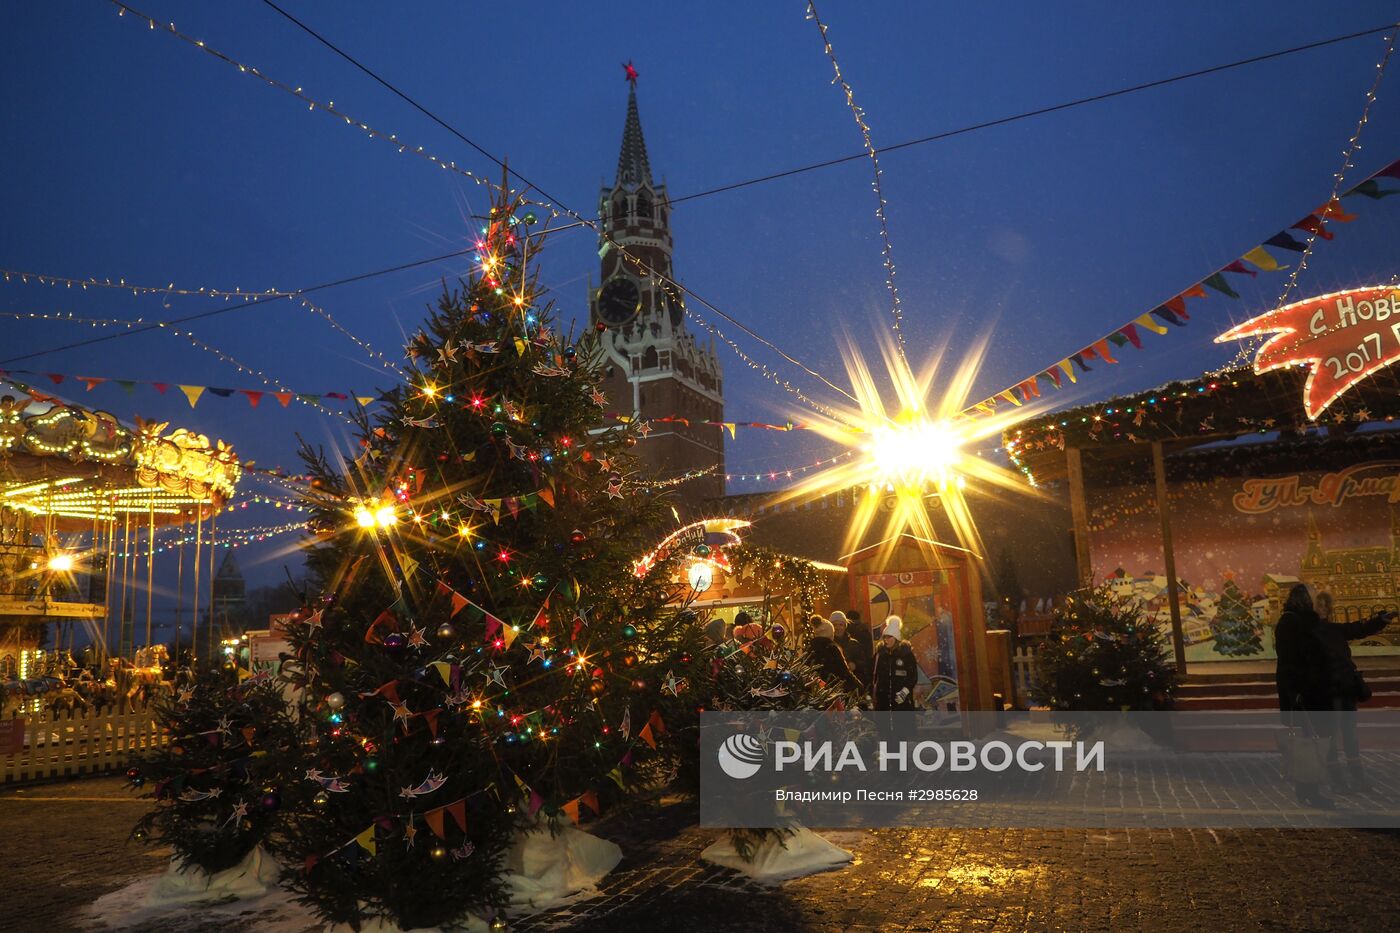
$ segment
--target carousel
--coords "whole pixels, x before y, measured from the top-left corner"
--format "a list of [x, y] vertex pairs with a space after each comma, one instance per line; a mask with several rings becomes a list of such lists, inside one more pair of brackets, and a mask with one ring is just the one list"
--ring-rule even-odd
[[[137, 420], [134, 429], [123, 425], [113, 415], [69, 404], [24, 387], [24, 395], [0, 395], [0, 684], [7, 694], [64, 691], [75, 677], [72, 650], [85, 647], [99, 672], [120, 671], [126, 680], [137, 680], [162, 666], [154, 641], [154, 598], [158, 573], [165, 588], [173, 574], [180, 600], [189, 580], [198, 595], [202, 567], [212, 577], [213, 545], [201, 549], [243, 472], [231, 446], [182, 429], [168, 431], [168, 423]], [[157, 567], [156, 532], [172, 526], [192, 527], [194, 547], [171, 550], [173, 567]], [[188, 646], [197, 647], [198, 606], [190, 606]], [[178, 654], [184, 606], [177, 608], [175, 643]]]

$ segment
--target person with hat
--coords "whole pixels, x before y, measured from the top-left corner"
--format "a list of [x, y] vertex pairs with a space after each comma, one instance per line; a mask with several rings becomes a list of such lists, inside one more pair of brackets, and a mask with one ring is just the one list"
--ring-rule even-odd
[[835, 631], [831, 622], [816, 616], [807, 650], [811, 662], [818, 670], [822, 679], [831, 684], [840, 684], [846, 691], [854, 693], [864, 693], [864, 687], [852, 670], [842, 649], [834, 639]]
[[911, 710], [915, 709], [913, 693], [918, 677], [917, 662], [909, 642], [902, 639], [902, 619], [895, 614], [886, 619], [881, 642], [874, 655], [871, 693], [874, 709], [878, 711]]
[[851, 669], [862, 684], [862, 690], [869, 691], [873, 658], [873, 644], [869, 629], [860, 622], [858, 613], [853, 611], [849, 619], [845, 612], [838, 610], [831, 613], [829, 620], [834, 630], [834, 641], [841, 649]]

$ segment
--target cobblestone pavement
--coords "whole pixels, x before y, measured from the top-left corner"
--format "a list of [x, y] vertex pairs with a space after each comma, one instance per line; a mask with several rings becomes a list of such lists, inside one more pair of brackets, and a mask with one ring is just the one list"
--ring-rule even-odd
[[[1310, 931], [1395, 929], [1400, 910], [1400, 833], [1341, 830], [1007, 830], [887, 829], [829, 834], [834, 841], [856, 851], [856, 863], [841, 871], [806, 878], [768, 889], [698, 861], [699, 852], [716, 834], [696, 828], [694, 806], [676, 805], [595, 828], [623, 845], [625, 859], [591, 900], [511, 923], [514, 931], [752, 931], [1115, 931]], [[54, 933], [94, 929], [79, 916], [84, 905], [136, 878], [163, 870], [166, 854], [123, 843], [141, 807], [116, 779], [95, 779], [0, 792], [0, 861], [5, 893], [0, 896], [0, 929]], [[196, 910], [146, 929], [175, 932], [235, 929], [226, 922], [201, 922]]]

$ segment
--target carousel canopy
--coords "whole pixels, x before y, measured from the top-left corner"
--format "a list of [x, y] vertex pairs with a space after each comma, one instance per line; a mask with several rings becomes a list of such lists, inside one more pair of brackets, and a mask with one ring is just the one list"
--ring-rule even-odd
[[83, 530], [98, 522], [129, 516], [157, 525], [176, 524], [217, 513], [234, 491], [243, 470], [231, 446], [181, 428], [167, 434], [168, 422], [150, 422], [137, 418], [135, 429], [122, 426], [114, 415], [52, 400], [47, 410], [33, 411], [30, 398], [0, 397], [0, 508], [46, 517], [58, 529]]

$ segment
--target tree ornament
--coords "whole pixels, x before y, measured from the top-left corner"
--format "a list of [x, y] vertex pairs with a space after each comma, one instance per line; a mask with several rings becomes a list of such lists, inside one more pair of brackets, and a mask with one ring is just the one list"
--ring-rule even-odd
[[693, 552], [697, 557], [706, 558], [710, 556], [712, 552], [711, 546], [702, 542], [694, 546]]
[[448, 855], [448, 851], [443, 845], [435, 845], [429, 852], [432, 859], [439, 861], [444, 860]]
[[265, 809], [270, 811], [279, 809], [281, 803], [280, 794], [275, 790], [270, 790], [263, 795], [260, 801], [261, 806]]
[[638, 442], [635, 436], [628, 435], [624, 440], [624, 446], [628, 448], [634, 448]]
[[498, 438], [502, 438], [506, 436], [508, 432], [508, 426], [503, 422], [498, 421], [492, 423], [491, 428], [492, 435]]
[[596, 331], [601, 334], [607, 330], [607, 324], [599, 320], [595, 325]]
[[637, 629], [632, 624], [628, 623], [623, 626], [621, 632], [622, 636], [626, 639], [634, 639], [637, 635]]
[[148, 839], [148, 831], [137, 827], [132, 833], [132, 837], [135, 841], [144, 842]]
[[566, 359], [571, 361], [575, 359], [577, 354], [575, 347], [571, 346], [566, 346], [563, 351], [563, 355]]
[[436, 633], [437, 638], [445, 641], [449, 641], [455, 638], [457, 633], [454, 625], [449, 622], [444, 622], [437, 628]]
[[785, 638], [786, 632], [785, 626], [780, 623], [778, 623], [771, 626], [770, 632], [774, 640], [781, 642]]
[[576, 529], [570, 534], [569, 540], [571, 544], [575, 546], [581, 545], [587, 541], [587, 536], [582, 530]]
[[536, 588], [542, 588], [547, 584], [548, 580], [542, 573], [536, 573], [531, 579], [532, 585]]
[[317, 792], [312, 799], [313, 804], [319, 808], [325, 807], [330, 801], [330, 794], [323, 790]]
[[328, 707], [333, 710], [339, 710], [345, 706], [346, 699], [343, 693], [337, 691], [329, 694], [325, 697], [325, 702]]
[[141, 777], [142, 773], [140, 769], [136, 767], [131, 767], [126, 772], [127, 779], [134, 782]]
[[384, 637], [383, 646], [386, 651], [390, 653], [398, 653], [403, 651], [407, 645], [407, 638], [401, 633], [392, 633]]
[[491, 933], [505, 933], [508, 929], [508, 923], [504, 916], [498, 915], [491, 920], [489, 927]]

